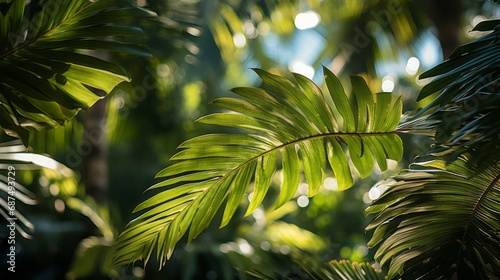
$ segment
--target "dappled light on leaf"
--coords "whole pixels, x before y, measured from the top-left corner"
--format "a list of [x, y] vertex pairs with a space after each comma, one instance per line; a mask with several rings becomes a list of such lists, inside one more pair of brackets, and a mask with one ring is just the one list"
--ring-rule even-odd
[[499, 275], [498, 257], [500, 253], [500, 243], [497, 236], [500, 229], [499, 207], [500, 193], [500, 169], [497, 163], [484, 170], [479, 170], [470, 166], [467, 157], [463, 156], [446, 166], [446, 159], [438, 159], [413, 164], [409, 170], [395, 177], [396, 182], [390, 185], [386, 192], [367, 209], [367, 213], [377, 214], [367, 229], [374, 230], [369, 246], [378, 246], [376, 257], [382, 264], [390, 262], [389, 277], [393, 278], [402, 273], [407, 277], [414, 279], [424, 278], [435, 279], [442, 275], [459, 275], [473, 279], [486, 279], [493, 275]]
[[[151, 187], [164, 189], [135, 208], [139, 215], [129, 223], [117, 240], [113, 248], [113, 258], [116, 265], [129, 263], [141, 258], [147, 262], [154, 251], [161, 266], [169, 259], [177, 243], [186, 233], [189, 241], [201, 234], [210, 224], [220, 208], [224, 208], [221, 227], [227, 225], [236, 212], [245, 194], [250, 192], [249, 186], [253, 180], [253, 194], [245, 215], [251, 214], [258, 207], [269, 190], [271, 177], [280, 165], [283, 177], [274, 207], [279, 208], [295, 196], [303, 175], [309, 186], [307, 196], [314, 196], [324, 181], [323, 174], [329, 167], [335, 173], [340, 191], [352, 187], [354, 179], [348, 163], [352, 161], [354, 167], [362, 177], [368, 176], [377, 162], [381, 170], [387, 169], [387, 159], [399, 161], [402, 155], [402, 143], [395, 130], [400, 120], [402, 105], [400, 99], [393, 98], [389, 93], [372, 94], [362, 77], [352, 77], [351, 82], [355, 95], [349, 98], [336, 76], [324, 67], [325, 80], [328, 92], [324, 92], [309, 79], [299, 74], [293, 74], [294, 81], [258, 69], [254, 70], [270, 90], [245, 87], [235, 88], [231, 91], [242, 98], [219, 98], [212, 103], [229, 112], [211, 114], [198, 120], [202, 123], [219, 125], [242, 129], [247, 134], [212, 134], [200, 136], [187, 141], [179, 146], [181, 150], [171, 159], [178, 161], [158, 173], [157, 177], [166, 179]], [[334, 106], [330, 106], [325, 100], [325, 94], [329, 94]]]
[[[49, 0], [37, 11], [38, 0], [25, 5], [23, 1], [15, 1], [5, 12], [7, 16], [0, 18], [1, 25], [0, 34], [0, 116], [0, 126], [11, 135], [22, 139], [24, 144], [28, 146], [29, 127], [39, 130], [63, 125], [74, 117], [80, 109], [87, 109], [101, 98], [92, 89], [102, 90], [106, 95], [121, 82], [130, 81], [125, 71], [119, 66], [102, 58], [103, 53], [113, 52], [143, 56], [151, 56], [144, 47], [129, 42], [135, 38], [144, 36], [142, 29], [130, 25], [133, 19], [151, 17], [150, 12], [132, 7], [123, 7], [118, 0], [102, 0], [98, 1], [78, 0], [71, 1]], [[102, 51], [99, 55], [95, 51]]]

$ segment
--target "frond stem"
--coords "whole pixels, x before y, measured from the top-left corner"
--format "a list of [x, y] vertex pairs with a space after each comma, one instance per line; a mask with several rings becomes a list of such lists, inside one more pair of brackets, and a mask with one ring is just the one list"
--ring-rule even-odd
[[317, 139], [321, 139], [333, 137], [352, 136], [364, 137], [371, 136], [379, 136], [395, 134], [397, 135], [409, 133], [407, 131], [399, 130], [393, 130], [395, 131], [383, 132], [335, 132], [304, 137], [287, 143], [282, 144], [260, 154], [244, 162], [235, 168], [219, 179], [216, 183], [235, 172], [247, 164], [261, 157], [280, 149], [306, 141], [311, 140]]
[[[196, 200], [204, 193], [211, 189], [213, 187], [219, 184], [236, 172], [251, 162], [261, 157], [271, 153], [275, 151], [301, 142], [316, 139], [321, 139], [333, 137], [352, 136], [356, 136], [360, 137], [365, 136], [379, 136], [395, 134], [404, 134], [409, 132], [402, 130], [393, 130], [395, 131], [383, 132], [332, 132], [324, 134], [309, 136], [276, 146], [271, 149], [251, 158], [240, 164], [236, 167], [224, 175], [219, 178], [202, 192], [201, 192], [199, 196], [191, 201], [184, 209], [191, 207]], [[170, 220], [169, 225], [173, 220], [177, 218], [177, 217]]]
[[[207, 191], [227, 178], [251, 162], [257, 159], [273, 152], [280, 149], [300, 143], [306, 141], [316, 139], [321, 139], [333, 137], [352, 136], [364, 137], [371, 136], [379, 136], [395, 134], [403, 134], [408, 133], [408, 131], [400, 130], [393, 130], [395, 131], [381, 132], [333, 132], [322, 134], [317, 135], [309, 136], [288, 142], [272, 148], [271, 149], [249, 159], [239, 165], [221, 177], [216, 180], [213, 184], [205, 189], [203, 193]], [[190, 207], [196, 199], [192, 200], [186, 208]]]
[[464, 229], [464, 233], [460, 241], [460, 250], [458, 251], [457, 260], [457, 265], [460, 260], [460, 256], [462, 251], [462, 248], [465, 249], [465, 242], [466, 236], [474, 218], [476, 213], [478, 210], [482, 202], [491, 189], [499, 182], [500, 178], [500, 171], [499, 173], [484, 190], [479, 197], [476, 202], [472, 211], [469, 219], [465, 225]]

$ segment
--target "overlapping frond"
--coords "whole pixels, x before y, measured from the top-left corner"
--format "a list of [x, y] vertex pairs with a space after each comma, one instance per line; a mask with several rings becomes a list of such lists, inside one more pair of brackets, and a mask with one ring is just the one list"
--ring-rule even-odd
[[316, 279], [320, 280], [329, 279], [345, 279], [368, 280], [381, 280], [385, 279], [381, 270], [376, 268], [369, 263], [362, 263], [352, 262], [348, 260], [333, 260], [327, 263], [318, 263], [317, 261], [309, 259], [304, 259], [297, 262], [305, 274], [301, 279]]
[[275, 207], [280, 207], [294, 196], [300, 181], [302, 172], [309, 186], [309, 196], [315, 195], [321, 186], [323, 173], [328, 162], [336, 177], [340, 189], [346, 189], [354, 183], [349, 164], [350, 160], [363, 178], [372, 172], [375, 160], [383, 171], [387, 168], [387, 159], [399, 160], [402, 155], [402, 143], [395, 129], [401, 117], [401, 101], [392, 97], [390, 93], [372, 94], [362, 78], [352, 76], [351, 81], [354, 94], [349, 98], [338, 79], [325, 67], [324, 72], [329, 95], [325, 93], [310, 80], [299, 74], [294, 74], [295, 82], [261, 70], [255, 70], [270, 90], [246, 87], [232, 89], [242, 99], [222, 98], [215, 100], [213, 104], [230, 111], [209, 115], [200, 119], [202, 123], [220, 125], [247, 130], [248, 134], [216, 134], [204, 135], [187, 141], [180, 145], [181, 150], [171, 158], [178, 162], [159, 172], [157, 177], [167, 178], [150, 189], [164, 188], [165, 190], [148, 199], [136, 207], [135, 212], [143, 212], [129, 223], [114, 245], [114, 264], [122, 264], [132, 262], [138, 259], [148, 260], [156, 247], [158, 261], [163, 264], [170, 256], [179, 240], [186, 234], [189, 241], [199, 235], [210, 223], [220, 208], [225, 205], [221, 226], [225, 226], [235, 213], [253, 180], [253, 195], [247, 210], [247, 215], [254, 211], [263, 200], [269, 190], [271, 178], [279, 165], [282, 169], [283, 179]]
[[46, 156], [32, 153], [26, 152], [26, 148], [19, 140], [14, 141], [6, 142], [0, 144], [0, 170], [2, 171], [0, 175], [0, 215], [8, 221], [15, 221], [17, 225], [16, 229], [24, 238], [30, 238], [30, 234], [34, 232], [34, 226], [23, 214], [20, 210], [21, 204], [30, 205], [36, 205], [36, 195], [21, 184], [22, 171], [42, 169], [54, 171], [62, 177], [67, 178], [75, 177], [73, 171], [64, 165]]
[[485, 169], [478, 170], [472, 167], [466, 156], [462, 156], [450, 164], [446, 164], [447, 159], [434, 159], [412, 165], [411, 169], [395, 177], [396, 182], [371, 206], [366, 210], [377, 215], [367, 229], [375, 230], [369, 246], [379, 246], [375, 256], [382, 264], [390, 262], [389, 278], [393, 279], [398, 273], [403, 275], [403, 279], [457, 279], [491, 279], [495, 275], [500, 275], [500, 187], [500, 165], [494, 164]]
[[416, 115], [419, 116], [426, 112], [433, 112], [430, 116], [423, 117], [424, 121], [430, 119], [438, 122], [434, 125], [436, 141], [441, 144], [458, 147], [455, 157], [466, 150], [479, 149], [475, 156], [483, 157], [477, 161], [498, 157], [500, 149], [497, 139], [500, 132], [500, 112], [498, 104], [500, 104], [500, 70], [499, 66], [500, 62], [500, 20], [481, 21], [472, 31], [482, 31], [491, 33], [458, 48], [453, 52], [449, 59], [421, 75], [421, 78], [427, 78], [434, 77], [432, 81], [423, 88], [418, 99], [423, 99], [437, 92], [440, 92], [430, 103]]
[[17, 224], [16, 229], [24, 238], [29, 238], [34, 229], [33, 225], [23, 214], [16, 210], [16, 204], [19, 209], [20, 204], [32, 205], [36, 204], [35, 195], [25, 187], [18, 181], [19, 175], [19, 168], [16, 169], [19, 163], [26, 163], [26, 161], [16, 155], [22, 154], [22, 153], [26, 148], [17, 141], [12, 142], [1, 143], [0, 148], [0, 170], [2, 170], [2, 174], [0, 174], [0, 215], [7, 221]]
[[131, 24], [135, 18], [151, 16], [149, 12], [137, 8], [123, 7], [123, 2], [116, 0], [101, 0], [97, 1], [81, 0], [68, 1], [64, 0], [49, 0], [47, 1], [31, 1], [28, 5], [23, 1], [14, 1], [0, 6], [0, 126], [9, 134], [21, 138], [26, 145], [29, 134], [27, 127], [38, 129], [45, 127], [55, 127], [74, 117], [79, 110], [88, 108], [101, 98], [90, 89], [94, 88], [109, 93], [116, 85], [128, 79], [124, 70], [115, 64], [97, 57], [92, 51], [116, 52], [137, 55], [150, 55], [145, 49], [130, 42], [133, 37], [143, 36], [143, 31]]

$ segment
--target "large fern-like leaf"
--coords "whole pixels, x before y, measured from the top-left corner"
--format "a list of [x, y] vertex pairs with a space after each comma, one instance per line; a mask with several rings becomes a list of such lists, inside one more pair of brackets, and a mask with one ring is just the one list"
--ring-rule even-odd
[[382, 264], [390, 262], [389, 278], [393, 279], [398, 273], [403, 275], [403, 279], [458, 279], [493, 279], [493, 275], [500, 276], [500, 165], [495, 164], [484, 170], [479, 171], [471, 166], [466, 157], [462, 156], [452, 163], [446, 166], [446, 160], [436, 159], [412, 165], [411, 169], [394, 178], [396, 182], [371, 206], [367, 209], [367, 213], [377, 213], [376, 217], [367, 228], [375, 230], [369, 246], [379, 246], [375, 257], [381, 260]]
[[28, 4], [21, 0], [4, 3], [0, 8], [0, 125], [8, 134], [21, 138], [26, 146], [29, 133], [26, 127], [40, 129], [44, 127], [55, 127], [74, 117], [79, 110], [88, 108], [101, 98], [90, 89], [94, 88], [109, 93], [116, 85], [128, 79], [124, 70], [115, 64], [96, 57], [90, 50], [99, 50], [107, 52], [116, 52], [137, 55], [148, 55], [150, 54], [137, 44], [131, 44], [129, 39], [144, 35], [140, 29], [132, 26], [132, 21], [137, 18], [151, 16], [146, 11], [130, 7], [124, 7], [122, 2], [117, 0], [101, 0], [97, 1], [81, 0], [68, 1], [62, 0], [32, 1]]
[[10, 222], [15, 222], [17, 231], [25, 238], [29, 238], [34, 230], [34, 226], [19, 209], [21, 204], [32, 205], [37, 204], [36, 195], [21, 184], [23, 170], [34, 170], [41, 169], [53, 171], [61, 177], [68, 178], [72, 178], [76, 177], [72, 170], [60, 163], [46, 156], [32, 153], [26, 152], [26, 148], [19, 140], [0, 143], [0, 170], [2, 174], [0, 174], [0, 215]]
[[334, 260], [324, 263], [317, 260], [308, 255], [302, 254], [299, 259], [294, 260], [295, 264], [285, 276], [276, 271], [267, 271], [260, 266], [258, 269], [250, 269], [244, 272], [252, 279], [299, 279], [322, 280], [329, 280], [333, 279], [346, 280], [381, 280], [386, 279], [382, 271], [369, 263], [364, 263], [352, 262], [348, 260]]
[[499, 69], [500, 59], [500, 20], [482, 21], [474, 27], [473, 31], [491, 32], [478, 39], [459, 47], [451, 54], [449, 59], [422, 74], [420, 78], [428, 78], [433, 77], [432, 81], [425, 86], [420, 93], [419, 100], [427, 97], [434, 93], [440, 92], [428, 105], [417, 113], [417, 118], [426, 112], [432, 112], [430, 116], [421, 117], [423, 122], [434, 121], [435, 138], [438, 143], [456, 148], [455, 158], [462, 152], [475, 149], [474, 157], [476, 162], [498, 158], [500, 151], [497, 139], [500, 132], [500, 112], [499, 108], [500, 94], [500, 73]]
[[[16, 205], [24, 204], [31, 205], [36, 204], [35, 195], [25, 187], [18, 181], [19, 171], [19, 163], [27, 165], [32, 162], [27, 162], [25, 156], [23, 159], [25, 148], [19, 141], [12, 141], [14, 142], [0, 143], [0, 170], [2, 170], [2, 174], [0, 174], [0, 214], [7, 222], [14, 222], [16, 224], [16, 229], [24, 238], [29, 238], [34, 229], [33, 224], [20, 212], [16, 210]], [[39, 156], [41, 159], [43, 156]]]
[[[150, 188], [166, 188], [137, 206], [135, 212], [142, 211], [140, 215], [129, 223], [114, 245], [114, 264], [124, 264], [143, 258], [147, 261], [156, 247], [158, 259], [162, 265], [171, 255], [177, 242], [187, 233], [189, 241], [199, 235], [207, 227], [221, 207], [225, 205], [221, 227], [226, 225], [233, 217], [253, 178], [253, 196], [246, 212], [247, 215], [256, 209], [268, 192], [271, 178], [280, 162], [283, 175], [280, 193], [275, 206], [280, 207], [294, 196], [301, 179], [301, 169], [309, 186], [309, 196], [316, 194], [320, 187], [327, 161], [335, 174], [340, 189], [346, 189], [354, 183], [349, 164], [350, 159], [362, 178], [368, 176], [372, 170], [375, 160], [383, 171], [387, 168], [386, 159], [400, 160], [402, 153], [402, 143], [395, 131], [401, 116], [401, 101], [392, 97], [390, 93], [372, 94], [362, 78], [352, 76], [351, 81], [354, 94], [349, 98], [338, 79], [325, 67], [325, 79], [330, 95], [326, 95], [310, 80], [299, 74], [294, 74], [295, 82], [261, 70], [255, 70], [270, 90], [246, 87], [232, 89], [243, 99], [223, 98], [215, 100], [214, 104], [231, 112], [218, 113], [203, 117], [199, 121], [206, 124], [221, 125], [248, 130], [249, 134], [214, 134], [201, 136], [187, 141], [180, 145], [181, 151], [171, 158], [180, 161], [159, 172], [157, 176], [168, 178]], [[325, 100], [328, 96], [333, 102], [332, 106]], [[347, 148], [349, 156], [343, 151]]]
[[296, 261], [305, 275], [301, 275], [301, 279], [313, 279], [317, 280], [338, 279], [367, 280], [381, 280], [385, 279], [381, 270], [376, 268], [369, 263], [362, 263], [352, 262], [348, 260], [333, 260], [327, 263], [320, 263], [313, 259], [304, 258], [303, 260]]

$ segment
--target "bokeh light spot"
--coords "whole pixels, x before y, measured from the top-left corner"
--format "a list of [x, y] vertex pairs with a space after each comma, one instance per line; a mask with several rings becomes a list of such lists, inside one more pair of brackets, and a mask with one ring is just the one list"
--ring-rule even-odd
[[320, 15], [313, 11], [308, 11], [306, 12], [297, 14], [295, 18], [294, 23], [297, 29], [302, 30], [313, 28], [315, 27], [319, 24], [320, 20]]

